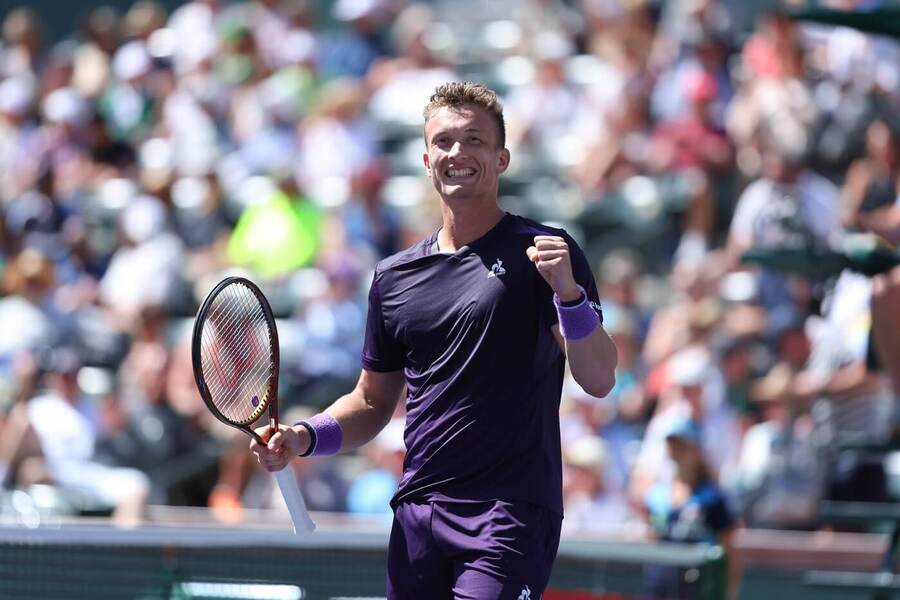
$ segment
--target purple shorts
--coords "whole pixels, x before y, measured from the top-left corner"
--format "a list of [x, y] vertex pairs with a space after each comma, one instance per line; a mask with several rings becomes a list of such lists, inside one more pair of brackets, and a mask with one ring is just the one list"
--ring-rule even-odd
[[407, 501], [396, 506], [388, 553], [387, 596], [389, 600], [539, 600], [547, 584], [558, 547], [562, 516], [534, 504], [497, 501], [470, 503], [456, 503], [437, 501]]

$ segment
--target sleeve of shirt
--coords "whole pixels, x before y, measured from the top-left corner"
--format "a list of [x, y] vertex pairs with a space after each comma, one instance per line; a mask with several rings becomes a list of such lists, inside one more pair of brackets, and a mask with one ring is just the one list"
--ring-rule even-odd
[[402, 346], [390, 333], [386, 327], [379, 290], [380, 274], [376, 271], [368, 296], [368, 310], [364, 343], [361, 357], [363, 367], [368, 370], [379, 372], [388, 372], [400, 370], [403, 366], [403, 355]]
[[[575, 240], [567, 234], [562, 235], [569, 246], [570, 258], [574, 277], [577, 284], [584, 288], [591, 306], [599, 314], [602, 324], [603, 316], [597, 287], [589, 261]], [[551, 325], [558, 323], [558, 317], [553, 300], [553, 292], [545, 283], [546, 295], [546, 301], [541, 302], [543, 315]]]

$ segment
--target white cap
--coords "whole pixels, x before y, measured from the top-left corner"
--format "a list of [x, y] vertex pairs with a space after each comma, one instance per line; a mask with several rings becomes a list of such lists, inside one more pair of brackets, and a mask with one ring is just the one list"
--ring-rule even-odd
[[143, 195], [133, 199], [121, 212], [121, 223], [123, 231], [128, 238], [138, 243], [145, 242], [161, 232], [164, 227], [166, 218], [166, 211], [161, 201], [153, 196]]
[[284, 40], [280, 46], [280, 57], [283, 64], [292, 64], [310, 61], [316, 59], [317, 51], [316, 39], [311, 33], [301, 30], [293, 30], [286, 35]]
[[569, 37], [559, 31], [553, 30], [542, 30], [533, 40], [533, 49], [535, 57], [541, 60], [552, 61], [562, 60], [575, 54], [575, 49], [573, 44]]
[[337, 0], [333, 6], [332, 15], [335, 19], [343, 21], [352, 21], [366, 16], [380, 9], [384, 4], [384, 0]]
[[86, 102], [76, 90], [70, 87], [65, 87], [54, 90], [46, 97], [43, 104], [43, 114], [48, 121], [55, 123], [70, 125], [79, 125], [84, 123], [88, 116], [88, 107]]
[[672, 384], [681, 386], [698, 385], [702, 384], [707, 376], [711, 364], [709, 352], [697, 347], [684, 350], [674, 355], [669, 361], [668, 370], [670, 380]]
[[0, 113], [22, 115], [26, 113], [33, 99], [34, 86], [30, 80], [24, 77], [11, 77], [0, 83]]
[[150, 55], [144, 42], [137, 40], [126, 43], [117, 50], [113, 58], [112, 64], [112, 68], [115, 78], [122, 81], [126, 81], [138, 78], [146, 74], [150, 71], [152, 63]]
[[605, 464], [607, 455], [607, 450], [605, 444], [602, 439], [592, 435], [586, 435], [578, 438], [566, 446], [564, 453], [564, 457], [565, 463], [574, 466], [598, 470], [602, 469]]

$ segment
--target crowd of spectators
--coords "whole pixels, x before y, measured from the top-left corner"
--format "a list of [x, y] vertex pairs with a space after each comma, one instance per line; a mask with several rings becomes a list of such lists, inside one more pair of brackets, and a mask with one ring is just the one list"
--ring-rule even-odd
[[[140, 0], [124, 11], [97, 6], [63, 39], [50, 39], [39, 15], [24, 7], [1, 14], [0, 87], [0, 480], [4, 489], [53, 484], [74, 510], [108, 509], [134, 519], [145, 503], [211, 506], [221, 519], [240, 520], [243, 509], [278, 505], [270, 478], [251, 462], [246, 439], [212, 420], [193, 385], [189, 344], [192, 316], [208, 289], [227, 273], [246, 273], [260, 283], [274, 305], [282, 344], [282, 412], [286, 421], [310, 414], [353, 385], [360, 367], [367, 290], [374, 262], [422, 238], [439, 224], [437, 199], [422, 173], [421, 110], [434, 87], [448, 80], [473, 79], [497, 88], [504, 100], [512, 164], [499, 189], [505, 209], [567, 227], [595, 264], [606, 324], [620, 351], [616, 386], [606, 399], [592, 398], [568, 380], [561, 405], [567, 529], [598, 532], [648, 522], [668, 540], [694, 540], [719, 534], [740, 521], [752, 526], [811, 528], [820, 498], [884, 501], [893, 494], [890, 461], [841, 448], [844, 442], [890, 440], [900, 379], [900, 274], [871, 277], [849, 270], [811, 278], [741, 261], [747, 250], [823, 248], [840, 244], [853, 232], [875, 234], [881, 246], [900, 243], [900, 44], [845, 28], [799, 23], [777, 9], [746, 18], [747, 3], [710, 0], [429, 1], [397, 0], [194, 0], [169, 11], [157, 2]], [[385, 514], [403, 464], [402, 413], [370, 446], [352, 456], [294, 461], [311, 509]], [[711, 484], [731, 508], [657, 516], [673, 481]], [[836, 7], [872, 9], [878, 2], [840, 0]]]

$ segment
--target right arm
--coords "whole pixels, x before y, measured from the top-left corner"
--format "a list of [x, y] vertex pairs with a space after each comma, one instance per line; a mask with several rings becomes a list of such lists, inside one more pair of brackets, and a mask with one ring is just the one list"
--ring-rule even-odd
[[[389, 422], [404, 389], [405, 379], [402, 371], [380, 372], [363, 369], [356, 387], [349, 393], [339, 398], [324, 411], [335, 419], [340, 425], [343, 433], [341, 451], [347, 451], [360, 447], [375, 437]], [[272, 437], [267, 426], [256, 431], [269, 445], [264, 446], [253, 440], [249, 447], [260, 463], [271, 472], [282, 469], [295, 457], [306, 452], [311, 442], [307, 429], [303, 425], [290, 426], [282, 424]]]

